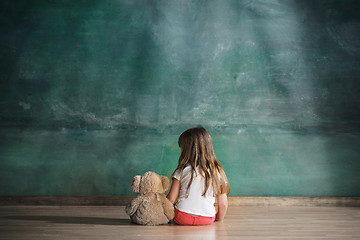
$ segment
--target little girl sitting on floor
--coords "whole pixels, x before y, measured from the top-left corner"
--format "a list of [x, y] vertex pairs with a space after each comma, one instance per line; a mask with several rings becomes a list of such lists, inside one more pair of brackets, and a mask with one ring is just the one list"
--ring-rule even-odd
[[[223, 220], [227, 210], [227, 195], [230, 191], [230, 186], [225, 173], [222, 167], [216, 157], [214, 152], [212, 140], [210, 134], [202, 127], [196, 127], [187, 130], [180, 135], [178, 142], [181, 151], [177, 167], [172, 176], [172, 184], [167, 197], [175, 206], [175, 212], [174, 223], [182, 225], [205, 225], [213, 223], [215, 220], [219, 221]], [[217, 197], [218, 209], [217, 214], [214, 204]]]

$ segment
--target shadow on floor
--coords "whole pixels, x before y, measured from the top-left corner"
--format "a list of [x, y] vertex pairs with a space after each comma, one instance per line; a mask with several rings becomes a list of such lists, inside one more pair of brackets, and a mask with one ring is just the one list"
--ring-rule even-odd
[[40, 221], [44, 221], [52, 223], [73, 224], [80, 224], [101, 225], [133, 225], [133, 223], [131, 223], [130, 219], [120, 219], [110, 218], [88, 217], [79, 217], [57, 216], [6, 216], [5, 219], [20, 220]]

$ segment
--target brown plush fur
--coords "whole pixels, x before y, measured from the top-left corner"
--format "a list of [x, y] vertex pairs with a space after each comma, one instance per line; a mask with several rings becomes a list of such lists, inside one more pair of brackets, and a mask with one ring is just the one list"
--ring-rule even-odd
[[173, 205], [166, 197], [164, 193], [169, 187], [170, 183], [169, 179], [165, 176], [161, 176], [153, 172], [147, 172], [141, 176], [139, 175], [135, 176], [132, 182], [131, 186], [134, 192], [139, 193], [137, 197], [126, 207], [125, 211], [130, 217], [132, 222], [143, 225], [155, 225], [166, 224], [174, 218], [174, 209]]

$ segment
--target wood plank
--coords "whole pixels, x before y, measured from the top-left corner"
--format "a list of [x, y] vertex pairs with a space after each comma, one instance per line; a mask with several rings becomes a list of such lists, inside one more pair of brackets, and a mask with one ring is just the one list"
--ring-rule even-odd
[[[13, 205], [38, 205], [61, 206], [126, 206], [135, 196], [0, 196], [0, 206]], [[229, 205], [234, 206], [337, 206], [360, 207], [360, 197], [229, 197]]]
[[230, 206], [224, 221], [205, 226], [180, 226], [172, 224], [157, 226], [143, 226], [132, 224], [124, 210], [125, 206], [0, 206], [0, 239], [34, 239], [38, 240], [49, 239], [55, 240], [62, 239], [100, 239], [104, 240], [111, 239], [202, 239], [212, 240], [217, 239], [295, 239], [334, 239], [339, 240], [360, 239], [360, 208], [344, 207], [305, 207], [283, 206]]
[[360, 197], [229, 197], [229, 205], [238, 206], [339, 206], [356, 207], [360, 207]]
[[0, 206], [3, 205], [39, 205], [60, 206], [124, 206], [128, 204], [135, 197], [131, 196], [0, 196]]

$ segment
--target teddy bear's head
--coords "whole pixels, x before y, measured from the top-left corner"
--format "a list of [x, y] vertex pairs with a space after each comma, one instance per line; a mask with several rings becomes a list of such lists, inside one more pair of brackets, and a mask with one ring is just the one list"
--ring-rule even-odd
[[134, 177], [132, 182], [131, 187], [134, 192], [142, 194], [151, 193], [164, 193], [169, 187], [170, 183], [169, 179], [165, 176], [161, 176], [153, 172], [146, 172], [146, 173], [142, 175], [143, 176], [138, 175]]

